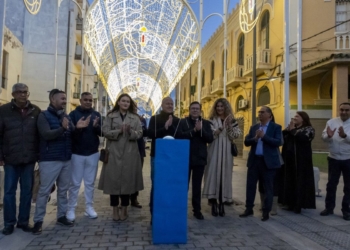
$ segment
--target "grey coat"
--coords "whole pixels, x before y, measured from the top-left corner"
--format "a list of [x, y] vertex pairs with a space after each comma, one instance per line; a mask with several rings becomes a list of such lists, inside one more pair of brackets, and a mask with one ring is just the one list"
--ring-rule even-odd
[[132, 194], [143, 189], [143, 182], [141, 160], [138, 148], [137, 139], [142, 138], [142, 129], [139, 117], [135, 114], [127, 113], [123, 123], [128, 124], [130, 124], [131, 130], [130, 134], [121, 132], [123, 122], [119, 110], [108, 115], [102, 129], [107, 141], [106, 147], [109, 151], [109, 156], [108, 163], [104, 163], [102, 169], [99, 181], [98, 189], [102, 190], [106, 194], [118, 195], [127, 194]]

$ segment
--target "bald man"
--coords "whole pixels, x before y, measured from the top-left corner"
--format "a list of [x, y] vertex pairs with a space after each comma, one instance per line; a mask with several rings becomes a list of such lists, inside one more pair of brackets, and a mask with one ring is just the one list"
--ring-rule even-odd
[[151, 177], [152, 185], [151, 190], [150, 205], [150, 209], [151, 215], [153, 210], [153, 188], [154, 166], [154, 158], [156, 153], [155, 151], [156, 147], [155, 143], [157, 138], [162, 138], [166, 136], [170, 136], [175, 137], [176, 129], [179, 123], [179, 118], [175, 117], [173, 113], [174, 105], [173, 99], [169, 97], [165, 97], [162, 101], [161, 110], [160, 114], [151, 117], [148, 129], [148, 137], [152, 139], [150, 157], [151, 155]]

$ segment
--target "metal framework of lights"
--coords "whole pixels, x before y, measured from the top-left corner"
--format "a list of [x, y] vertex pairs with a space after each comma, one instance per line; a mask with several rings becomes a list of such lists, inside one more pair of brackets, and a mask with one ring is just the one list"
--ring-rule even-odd
[[112, 101], [115, 102], [117, 97], [120, 93], [127, 93], [144, 101], [140, 103], [146, 107], [151, 107], [154, 113], [160, 107], [163, 96], [169, 95], [189, 67], [197, 57], [199, 52], [199, 25], [193, 12], [185, 0], [95, 0], [88, 10], [84, 23], [85, 48], [96, 70]]
[[[261, 9], [257, 14], [254, 18], [254, 11], [256, 3], [256, 0], [241, 0], [239, 18], [240, 27], [242, 32], [244, 33], [248, 33], [253, 30], [259, 19], [261, 13]], [[266, 0], [264, 0], [261, 5], [262, 6], [264, 5], [265, 1]]]
[[35, 15], [39, 12], [41, 5], [42, 0], [24, 0], [24, 3], [28, 11], [29, 12], [33, 15]]

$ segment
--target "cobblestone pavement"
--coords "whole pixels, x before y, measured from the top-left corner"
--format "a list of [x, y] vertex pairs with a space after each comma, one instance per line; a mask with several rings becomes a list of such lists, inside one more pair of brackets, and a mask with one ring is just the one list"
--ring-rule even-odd
[[[340, 250], [345, 249], [350, 249], [350, 222], [345, 221], [341, 218], [340, 205], [342, 194], [342, 184], [338, 187], [337, 208], [334, 216], [322, 217], [318, 214], [324, 207], [324, 197], [317, 198], [317, 210], [303, 210], [301, 215], [281, 210], [267, 222], [260, 221], [261, 214], [256, 206], [254, 212], [255, 216], [244, 219], [237, 217], [244, 209], [246, 168], [244, 160], [236, 159], [233, 174], [233, 189], [235, 205], [226, 206], [226, 217], [214, 217], [210, 216], [210, 208], [207, 204], [207, 200], [202, 199], [202, 211], [206, 220], [198, 221], [192, 216], [190, 199], [188, 203], [188, 244], [158, 245], [152, 245], [152, 230], [150, 224], [150, 215], [148, 206], [150, 185], [149, 168], [149, 158], [146, 158], [144, 169], [144, 178], [145, 190], [140, 192], [139, 201], [143, 205], [143, 209], [129, 208], [129, 218], [124, 222], [112, 222], [112, 210], [109, 204], [109, 197], [98, 190], [95, 191], [95, 209], [98, 214], [98, 219], [90, 219], [84, 216], [84, 199], [81, 193], [79, 197], [79, 202], [76, 212], [76, 222], [74, 227], [68, 228], [56, 224], [56, 206], [48, 204], [48, 212], [45, 218], [43, 232], [40, 236], [35, 236], [17, 229], [11, 236], [0, 235], [0, 249], [12, 250], [23, 249], [29, 250], [54, 249], [70, 249], [91, 250], [95, 249], [108, 250], [112, 249], [121, 250], [171, 249], [254, 250], [324, 249]], [[325, 189], [327, 174], [321, 174], [320, 188]], [[0, 223], [2, 227], [2, 210]], [[256, 204], [260, 203], [257, 196]], [[320, 193], [324, 196], [324, 192]]]

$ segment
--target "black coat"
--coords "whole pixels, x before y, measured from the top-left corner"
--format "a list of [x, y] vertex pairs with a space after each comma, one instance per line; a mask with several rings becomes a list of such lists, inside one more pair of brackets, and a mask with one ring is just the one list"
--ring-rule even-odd
[[[155, 142], [157, 138], [162, 138], [166, 136], [175, 136], [175, 133], [180, 121], [177, 117], [172, 114], [166, 113], [163, 111], [161, 111], [160, 114], [151, 117], [147, 133], [147, 136], [152, 139], [150, 156], [153, 157], [155, 156]], [[169, 119], [169, 115], [173, 115], [173, 121], [171, 126], [166, 130], [165, 128], [165, 124], [168, 119]]]
[[[73, 111], [69, 115], [74, 125], [75, 126], [82, 117], [86, 118], [91, 115], [90, 122], [87, 128], [80, 129], [76, 129], [73, 134], [72, 153], [83, 156], [88, 156], [97, 153], [100, 142], [98, 137], [101, 136], [101, 122], [102, 122], [100, 113], [91, 108], [92, 109], [83, 109], [79, 106]], [[95, 127], [93, 127], [93, 123], [97, 116], [99, 119], [99, 124]]]
[[200, 166], [207, 165], [207, 144], [211, 143], [214, 139], [213, 134], [211, 127], [211, 123], [207, 120], [202, 119], [202, 127], [201, 131], [194, 131], [195, 125], [195, 121], [188, 117], [184, 119], [181, 119], [178, 131], [176, 138], [181, 139], [190, 139], [190, 166]]
[[287, 130], [283, 130], [284, 144], [282, 149], [282, 153], [284, 164], [281, 169], [280, 176], [281, 180], [279, 198], [279, 202], [287, 206], [291, 209], [300, 208], [316, 208], [315, 203], [315, 191], [313, 167], [311, 142], [314, 138], [315, 132], [312, 127], [305, 127], [300, 129]]
[[37, 121], [38, 117], [41, 112], [40, 108], [28, 102], [28, 109], [25, 115], [23, 115], [21, 110], [15, 103], [13, 99], [11, 102], [1, 106], [0, 109], [0, 160], [5, 162], [5, 164], [17, 165], [22, 164], [33, 163], [37, 161], [39, 156], [39, 136], [37, 126]]

